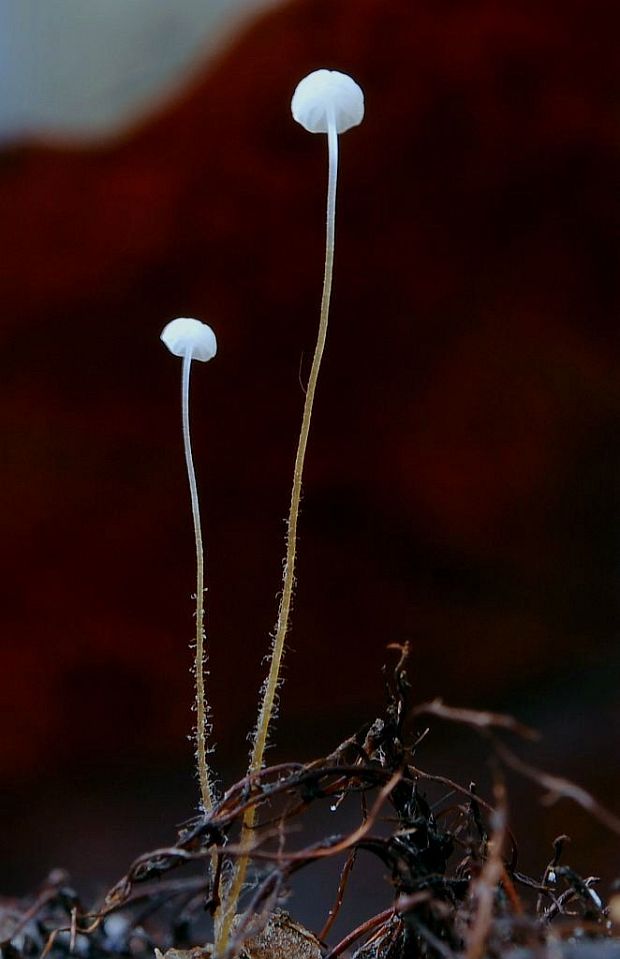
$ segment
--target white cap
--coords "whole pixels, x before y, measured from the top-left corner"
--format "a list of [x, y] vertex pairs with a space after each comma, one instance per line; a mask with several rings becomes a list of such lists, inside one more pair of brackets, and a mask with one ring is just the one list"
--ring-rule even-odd
[[337, 133], [341, 133], [361, 123], [364, 115], [364, 97], [361, 88], [349, 75], [340, 72], [324, 69], [320, 69], [311, 73], [301, 80], [297, 86], [292, 99], [291, 108], [294, 119], [310, 132], [317, 133], [327, 133], [330, 111], [334, 119]]
[[190, 351], [192, 359], [207, 361], [213, 358], [217, 351], [217, 343], [215, 335], [210, 326], [192, 318], [182, 317], [173, 320], [166, 325], [161, 334], [161, 339], [171, 352], [176, 356], [183, 357]]

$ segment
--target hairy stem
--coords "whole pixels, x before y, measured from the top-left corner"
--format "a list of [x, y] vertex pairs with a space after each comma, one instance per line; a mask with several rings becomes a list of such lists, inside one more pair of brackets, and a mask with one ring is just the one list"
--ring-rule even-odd
[[[304, 463], [318, 378], [326, 340], [332, 283], [334, 253], [336, 192], [338, 164], [338, 137], [333, 116], [328, 121], [328, 179], [325, 265], [318, 334], [306, 393], [295, 461], [288, 519], [283, 584], [271, 654], [269, 671], [264, 686], [253, 743], [248, 774], [254, 774], [262, 768], [275, 704], [295, 581], [296, 542]], [[216, 940], [215, 956], [219, 959], [226, 947], [241, 892], [245, 881], [249, 859], [248, 855], [242, 855], [237, 861], [226, 897], [226, 905]], [[252, 832], [256, 822], [256, 807], [252, 806], [244, 816], [240, 840], [241, 847], [251, 849]]]
[[204, 598], [204, 565], [203, 546], [197, 485], [192, 453], [189, 419], [189, 384], [192, 355], [189, 349], [183, 357], [182, 376], [182, 415], [184, 448], [190, 491], [196, 550], [196, 566], [195, 663], [196, 717], [196, 759], [201, 801], [204, 811], [208, 813], [213, 809], [213, 790], [206, 758], [206, 743], [207, 713], [204, 678], [205, 665]]

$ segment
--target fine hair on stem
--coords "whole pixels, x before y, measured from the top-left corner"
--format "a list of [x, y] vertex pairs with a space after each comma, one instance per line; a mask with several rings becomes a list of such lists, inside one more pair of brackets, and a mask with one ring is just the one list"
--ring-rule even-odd
[[197, 768], [202, 808], [208, 813], [214, 808], [214, 792], [207, 760], [207, 751], [206, 740], [209, 720], [205, 692], [205, 648], [206, 640], [204, 624], [204, 553], [200, 511], [195, 471], [192, 452], [189, 416], [189, 386], [192, 355], [189, 349], [183, 357], [182, 376], [182, 416], [184, 449], [190, 492], [195, 541], [196, 565], [195, 654], [194, 672], [196, 697], [196, 723], [195, 744]]
[[[271, 650], [269, 670], [261, 692], [261, 702], [252, 741], [249, 769], [249, 774], [257, 773], [262, 768], [275, 708], [295, 581], [296, 545], [298, 519], [302, 488], [303, 470], [317, 385], [327, 334], [333, 270], [335, 230], [335, 214], [338, 160], [338, 134], [333, 111], [329, 110], [327, 126], [328, 150], [328, 179], [325, 262], [318, 334], [305, 396], [302, 419], [295, 460], [286, 535], [286, 547], [281, 595]], [[215, 943], [215, 954], [218, 958], [226, 947], [236, 912], [237, 904], [245, 882], [248, 865], [248, 855], [241, 855], [237, 861], [226, 896], [225, 907]], [[251, 806], [243, 818], [240, 842], [242, 848], [251, 849], [253, 831], [256, 821], [256, 806]]]
[[204, 623], [204, 552], [197, 484], [192, 452], [189, 407], [190, 370], [193, 359], [205, 362], [214, 357], [217, 351], [217, 341], [212, 329], [201, 321], [186, 317], [180, 317], [168, 323], [161, 334], [161, 339], [173, 355], [182, 357], [181, 396], [183, 444], [190, 492], [195, 542], [196, 577], [195, 641], [194, 672], [196, 710], [195, 753], [202, 810], [208, 814], [214, 809], [214, 790], [207, 761], [207, 734], [209, 727], [209, 717], [205, 694], [206, 642]]

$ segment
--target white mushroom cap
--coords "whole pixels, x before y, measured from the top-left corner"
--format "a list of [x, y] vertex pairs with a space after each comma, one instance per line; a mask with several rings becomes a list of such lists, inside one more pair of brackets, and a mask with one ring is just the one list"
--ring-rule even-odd
[[183, 357], [190, 351], [192, 358], [206, 362], [214, 357], [217, 351], [217, 343], [215, 335], [211, 327], [198, 320], [192, 318], [182, 317], [173, 320], [166, 325], [161, 334], [161, 339], [171, 352], [176, 356]]
[[294, 119], [310, 132], [317, 133], [328, 133], [328, 120], [331, 110], [337, 133], [341, 133], [361, 123], [364, 115], [364, 97], [361, 88], [349, 75], [340, 72], [324, 69], [320, 69], [311, 73], [301, 80], [297, 86], [292, 99], [291, 108]]

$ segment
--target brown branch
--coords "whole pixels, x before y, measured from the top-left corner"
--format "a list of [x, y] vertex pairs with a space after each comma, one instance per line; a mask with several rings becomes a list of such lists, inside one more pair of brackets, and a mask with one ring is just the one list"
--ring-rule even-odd
[[[342, 840], [330, 845], [319, 845], [313, 848], [308, 848], [294, 852], [283, 853], [280, 851], [272, 853], [254, 849], [250, 850], [253, 858], [281, 862], [308, 861], [332, 856], [351, 848], [367, 835], [377, 818], [383, 804], [397, 784], [403, 777], [401, 771], [396, 771], [381, 790], [370, 811], [367, 819], [355, 830]], [[248, 847], [230, 845], [225, 847], [226, 853], [239, 856], [248, 854]]]
[[495, 784], [496, 810], [492, 818], [492, 833], [487, 844], [488, 856], [479, 877], [472, 885], [472, 894], [477, 903], [476, 915], [467, 937], [466, 959], [481, 959], [493, 917], [493, 907], [499, 883], [505, 870], [502, 860], [502, 850], [506, 834], [507, 815], [506, 796], [504, 784], [498, 779]]
[[470, 726], [481, 730], [497, 728], [505, 729], [527, 740], [537, 740], [541, 737], [537, 731], [527, 726], [509, 715], [490, 712], [450, 707], [445, 705], [441, 699], [438, 698], [429, 702], [416, 707], [411, 713], [412, 716], [425, 715], [433, 715], [447, 721]]
[[329, 912], [327, 919], [318, 937], [321, 941], [325, 941], [331, 930], [342, 905], [349, 877], [355, 861], [358, 849], [354, 849], [348, 856], [342, 869], [337, 889], [335, 901]]
[[620, 818], [605, 807], [583, 788], [567, 779], [550, 774], [528, 764], [522, 760], [502, 743], [495, 742], [495, 749], [498, 755], [507, 766], [540, 786], [548, 792], [543, 801], [550, 805], [562, 798], [570, 799], [579, 805], [611, 831], [620, 836]]
[[374, 930], [379, 926], [384, 925], [395, 916], [395, 908], [391, 907], [387, 909], [361, 924], [346, 936], [334, 947], [326, 954], [325, 959], [336, 959], [340, 956], [357, 940], [368, 933]]

